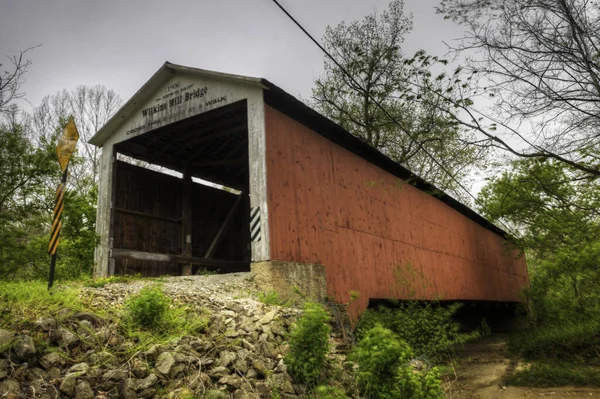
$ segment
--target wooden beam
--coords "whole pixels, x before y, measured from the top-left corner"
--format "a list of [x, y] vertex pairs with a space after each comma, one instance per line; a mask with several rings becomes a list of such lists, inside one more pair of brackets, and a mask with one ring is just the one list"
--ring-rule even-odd
[[[182, 255], [190, 257], [192, 256], [192, 190], [192, 177], [190, 173], [190, 169], [186, 168], [183, 175], [182, 184], [183, 187], [182, 194]], [[192, 264], [184, 264], [182, 267], [182, 275], [192, 275]]]
[[245, 157], [241, 157], [243, 158], [229, 159], [213, 160], [205, 161], [191, 162], [189, 167], [198, 168], [212, 166], [222, 166], [235, 165], [246, 164], [249, 160]]
[[230, 210], [227, 215], [224, 221], [220, 227], [215, 237], [211, 243], [204, 257], [207, 259], [212, 258], [216, 250], [222, 241], [223, 238], [231, 226], [234, 216], [242, 201], [242, 198], [246, 195], [243, 191], [238, 197]]
[[152, 214], [121, 208], [114, 208], [115, 213], [125, 214], [129, 214], [142, 217], [155, 219], [165, 221], [176, 223], [179, 223], [183, 220], [180, 218], [170, 218]]
[[[195, 147], [203, 143], [211, 140], [218, 137], [226, 136], [244, 132], [248, 131], [246, 125], [237, 125], [232, 128], [225, 130], [218, 131], [201, 137], [197, 140], [190, 142], [189, 145], [191, 147]], [[203, 145], [202, 147], [196, 149], [194, 153], [189, 157], [187, 158], [187, 162], [191, 162], [193, 160], [205, 149]]]
[[217, 268], [222, 270], [235, 269], [242, 267], [247, 267], [247, 262], [237, 261], [232, 261], [209, 259], [198, 257], [158, 253], [154, 253], [125, 249], [113, 248], [112, 250], [111, 257], [115, 259], [125, 259], [162, 262], [169, 262], [185, 264], [193, 264]]

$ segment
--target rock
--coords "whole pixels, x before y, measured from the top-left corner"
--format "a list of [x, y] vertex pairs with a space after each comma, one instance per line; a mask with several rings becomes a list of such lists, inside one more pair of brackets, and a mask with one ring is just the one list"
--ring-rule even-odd
[[264, 361], [260, 359], [257, 358], [252, 361], [252, 366], [260, 375], [265, 376], [267, 375], [270, 370], [267, 367]]
[[26, 335], [20, 335], [15, 339], [13, 346], [13, 352], [17, 361], [22, 362], [30, 362], [35, 359], [36, 355], [36, 350], [35, 345], [33, 340], [30, 336]]
[[220, 359], [219, 357], [218, 365], [224, 367], [228, 367], [234, 362], [236, 358], [236, 354], [232, 352], [228, 351], [222, 351], [220, 354]]
[[225, 337], [230, 338], [237, 338], [240, 334], [236, 331], [232, 329], [228, 329], [225, 334]]
[[77, 384], [75, 388], [75, 399], [94, 399], [95, 397], [94, 393], [88, 381], [82, 380], [77, 383]]
[[230, 371], [227, 367], [219, 366], [212, 369], [208, 372], [209, 376], [215, 378], [219, 378], [229, 374]]
[[61, 375], [61, 371], [60, 368], [56, 367], [51, 367], [48, 371], [48, 377], [50, 381], [60, 379]]
[[270, 396], [270, 389], [266, 383], [262, 382], [257, 382], [255, 385], [255, 389], [258, 394], [263, 398], [269, 398]]
[[170, 352], [162, 352], [158, 357], [156, 361], [155, 367], [158, 372], [165, 376], [169, 376], [173, 367], [175, 364], [175, 360], [173, 356]]
[[193, 392], [188, 388], [179, 388], [172, 391], [168, 394], [166, 396], [167, 399], [186, 399], [195, 397]]
[[238, 390], [233, 393], [233, 399], [258, 399], [259, 397], [258, 395], [241, 389]]
[[247, 340], [243, 339], [242, 342], [242, 346], [246, 349], [252, 352], [256, 351], [255, 350], [255, 346]]
[[152, 388], [148, 388], [138, 393], [137, 397], [140, 398], [147, 399], [152, 398], [155, 394], [156, 396], [156, 389]]
[[71, 349], [78, 345], [80, 341], [78, 337], [70, 331], [64, 328], [61, 328], [57, 331], [59, 331], [59, 335], [58, 340], [59, 344], [69, 349]]
[[246, 361], [242, 359], [237, 359], [233, 364], [233, 369], [243, 374], [246, 374], [247, 370], [248, 372], [249, 367]]
[[1, 329], [0, 330], [0, 353], [2, 353], [9, 349], [10, 349], [15, 333], [7, 330]]
[[283, 359], [281, 359], [278, 363], [274, 371], [277, 373], [282, 373], [287, 372], [287, 367], [285, 364]]
[[154, 386], [158, 381], [158, 379], [156, 375], [152, 373], [150, 373], [146, 378], [139, 380], [137, 385], [138, 391], [141, 390], [145, 390], [154, 387]]
[[227, 385], [230, 391], [232, 391], [241, 387], [243, 382], [242, 378], [234, 375], [227, 375], [219, 379], [219, 384]]
[[40, 360], [40, 364], [44, 369], [49, 370], [54, 367], [64, 367], [66, 363], [66, 359], [57, 352], [49, 352], [42, 356]]
[[2, 398], [11, 399], [16, 399], [21, 397], [22, 393], [18, 382], [12, 379], [6, 379], [0, 383], [0, 393], [2, 394]]
[[261, 318], [260, 318], [258, 323], [262, 325], [264, 325], [270, 323], [275, 317], [277, 313], [277, 310], [275, 309], [269, 312]]
[[247, 379], [253, 379], [257, 378], [258, 374], [258, 373], [254, 368], [250, 368], [245, 374]]
[[67, 395], [72, 396], [76, 388], [77, 376], [73, 374], [67, 374], [63, 379], [63, 380], [59, 387], [59, 390]]
[[159, 345], [152, 345], [148, 350], [143, 353], [144, 357], [149, 361], [155, 361], [161, 353]]
[[56, 320], [54, 318], [48, 317], [40, 317], [35, 323], [36, 328], [41, 331], [47, 332], [51, 330], [56, 328], [57, 324]]
[[196, 373], [190, 376], [189, 379], [188, 387], [193, 390], [197, 390], [201, 388], [206, 390], [206, 387], [211, 385], [211, 379], [209, 375], [202, 372], [196, 372]]
[[281, 392], [291, 394], [295, 393], [293, 386], [291, 382], [291, 377], [286, 373], [282, 373], [280, 374], [274, 374], [270, 376], [267, 382], [271, 387], [277, 387]]
[[229, 399], [229, 394], [228, 396], [225, 392], [219, 391], [221, 390], [211, 389], [213, 390], [206, 391], [206, 392], [203, 397], [203, 398], [208, 399]]
[[139, 359], [138, 358], [134, 358], [132, 362], [131, 368], [131, 372], [133, 373], [136, 378], [144, 378], [147, 376], [148, 370], [147, 365]]
[[115, 370], [110, 370], [105, 373], [102, 377], [104, 380], [113, 381], [122, 381], [126, 379], [126, 374], [124, 371], [117, 369], [113, 369]]
[[10, 361], [7, 359], [0, 359], [0, 380], [6, 377], [9, 373]]
[[86, 374], [89, 368], [88, 364], [86, 363], [77, 363], [69, 368], [68, 373], [76, 373], [80, 376], [82, 376]]

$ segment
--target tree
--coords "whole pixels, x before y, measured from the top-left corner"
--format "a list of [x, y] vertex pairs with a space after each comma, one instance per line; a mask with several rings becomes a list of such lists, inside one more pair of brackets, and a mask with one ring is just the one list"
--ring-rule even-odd
[[102, 127], [119, 108], [122, 101], [116, 92], [101, 85], [95, 86], [79, 86], [73, 91], [64, 90], [53, 95], [44, 97], [40, 105], [33, 110], [29, 122], [33, 131], [41, 138], [47, 138], [59, 123], [60, 119], [73, 115], [80, 135], [80, 139], [77, 146], [79, 154], [84, 160], [80, 167], [72, 166], [70, 172], [75, 181], [88, 182], [96, 182], [99, 172], [100, 148], [88, 143], [89, 139]]
[[[441, 92], [436, 95], [445, 98], [457, 122], [482, 134], [487, 146], [498, 148], [518, 157], [525, 158], [551, 159], [563, 163], [585, 175], [600, 176], [599, 140], [600, 114], [600, 9], [597, 2], [582, 0], [508, 0], [500, 2], [481, 0], [442, 0], [438, 12], [462, 25], [468, 32], [454, 51], [466, 56], [466, 67], [460, 77], [454, 76], [452, 81], [460, 87], [468, 81], [468, 94], [474, 96], [484, 95], [495, 102], [490, 112], [475, 108], [472, 100], [466, 101], [466, 94], [458, 102]], [[463, 114], [455, 114], [455, 109], [461, 109]]]
[[14, 101], [24, 96], [24, 94], [21, 90], [25, 75], [31, 62], [23, 57], [31, 49], [26, 49], [17, 56], [7, 56], [11, 65], [10, 70], [1, 70], [5, 66], [0, 62], [0, 117], [9, 110], [9, 106], [14, 103]]
[[[380, 14], [374, 12], [361, 21], [343, 22], [334, 27], [328, 27], [323, 39], [324, 46], [354, 79], [350, 79], [334, 62], [325, 58], [325, 75], [315, 80], [312, 96], [313, 106], [318, 110], [364, 141], [442, 189], [457, 189], [456, 180], [466, 180], [469, 170], [483, 154], [477, 149], [466, 145], [465, 134], [454, 120], [439, 110], [435, 103], [437, 99], [432, 96], [430, 102], [415, 102], [416, 95], [427, 96], [424, 92], [414, 93], [414, 81], [422, 77], [413, 73], [401, 51], [404, 35], [412, 29], [412, 16], [403, 14], [403, 0], [395, 0]], [[452, 176], [443, 171], [425, 152], [422, 147], [435, 157]], [[377, 104], [381, 105], [399, 124], [390, 118]]]
[[[507, 171], [491, 180], [481, 191], [479, 196], [482, 206], [479, 210], [492, 221], [502, 220], [520, 232], [516, 239], [519, 246], [526, 249], [536, 309], [535, 314], [538, 319], [571, 315], [589, 316], [590, 311], [599, 311], [597, 298], [600, 279], [600, 184], [590, 177], [576, 178], [582, 173], [573, 167], [552, 159], [520, 159], [512, 163]], [[548, 309], [548, 304], [554, 304], [554, 309]]]

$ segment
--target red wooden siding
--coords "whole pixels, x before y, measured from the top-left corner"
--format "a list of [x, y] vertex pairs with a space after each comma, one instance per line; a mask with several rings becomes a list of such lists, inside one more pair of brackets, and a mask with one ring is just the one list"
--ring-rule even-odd
[[423, 192], [323, 137], [283, 114], [267, 106], [265, 112], [267, 156], [267, 178], [271, 259], [321, 264], [325, 266], [328, 293], [341, 303], [349, 302], [351, 289], [359, 292], [359, 298], [353, 305], [353, 313], [365, 309], [369, 298], [519, 301], [521, 288], [529, 286], [525, 260], [516, 250], [510, 248], [502, 237], [488, 230], [432, 196]]

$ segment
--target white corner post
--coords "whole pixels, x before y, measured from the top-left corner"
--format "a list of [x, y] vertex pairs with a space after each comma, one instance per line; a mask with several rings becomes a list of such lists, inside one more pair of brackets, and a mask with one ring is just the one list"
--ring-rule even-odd
[[249, 158], [250, 230], [252, 262], [265, 261], [270, 259], [270, 243], [267, 200], [267, 180], [265, 114], [262, 89], [249, 91], [247, 101]]

